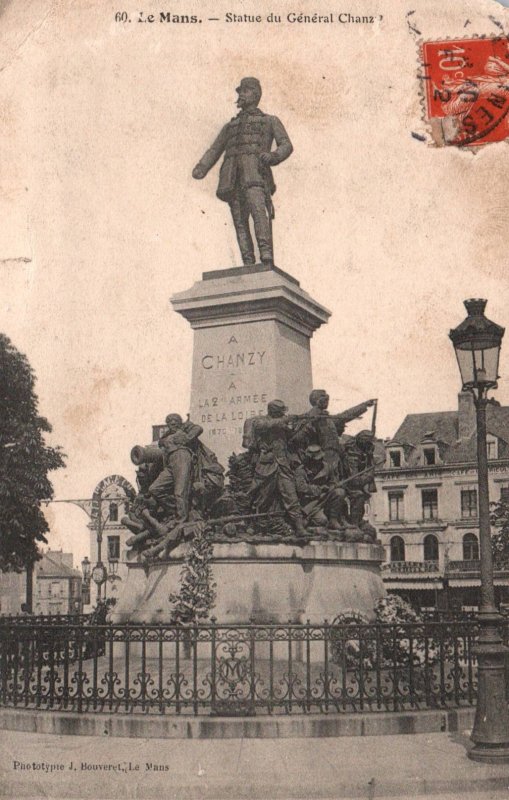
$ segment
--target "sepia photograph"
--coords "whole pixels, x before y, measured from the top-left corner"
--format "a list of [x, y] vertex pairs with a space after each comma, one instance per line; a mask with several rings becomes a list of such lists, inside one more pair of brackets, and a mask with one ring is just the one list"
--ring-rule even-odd
[[503, 335], [509, 324], [508, 242], [509, 11], [502, 0], [458, 0], [446, 7], [437, 0], [360, 0], [351, 6], [311, 0], [176, 0], [172, 6], [117, 4], [104, 0], [0, 0], [0, 282], [0, 799], [302, 800], [352, 798], [506, 799], [509, 785], [509, 351]]

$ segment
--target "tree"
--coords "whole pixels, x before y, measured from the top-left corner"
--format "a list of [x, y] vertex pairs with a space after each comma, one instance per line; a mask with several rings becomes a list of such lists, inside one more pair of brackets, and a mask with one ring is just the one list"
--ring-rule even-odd
[[47, 541], [45, 536], [49, 528], [41, 508], [41, 501], [51, 499], [53, 495], [53, 488], [47, 473], [65, 465], [65, 457], [60, 448], [47, 446], [44, 435], [51, 432], [51, 427], [47, 419], [38, 415], [38, 399], [35, 393], [35, 376], [26, 357], [15, 348], [7, 336], [0, 334], [0, 569], [31, 569], [34, 562], [39, 558], [38, 543]]

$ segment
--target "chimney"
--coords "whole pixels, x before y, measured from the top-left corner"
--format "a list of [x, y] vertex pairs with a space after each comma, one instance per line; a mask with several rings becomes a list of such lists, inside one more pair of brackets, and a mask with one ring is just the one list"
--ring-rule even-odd
[[467, 391], [461, 391], [458, 396], [458, 439], [469, 439], [475, 431], [476, 427], [476, 416], [473, 397], [471, 393]]

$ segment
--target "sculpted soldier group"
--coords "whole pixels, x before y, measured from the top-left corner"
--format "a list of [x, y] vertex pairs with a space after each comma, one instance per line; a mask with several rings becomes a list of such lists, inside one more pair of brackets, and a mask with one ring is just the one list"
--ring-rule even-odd
[[354, 437], [343, 436], [346, 423], [361, 416], [376, 401], [370, 400], [332, 417], [327, 410], [329, 397], [325, 390], [313, 390], [310, 396], [311, 409], [302, 416], [288, 415], [283, 401], [276, 400], [269, 402], [267, 416], [254, 417], [245, 424], [243, 445], [249, 449], [254, 467], [252, 485], [249, 491], [252, 508], [257, 512], [284, 509], [297, 537], [309, 538], [309, 527], [324, 526], [330, 530], [354, 529], [358, 531], [362, 528], [366, 500], [375, 489], [373, 479], [374, 432], [363, 431]]
[[207, 511], [221, 495], [224, 487], [224, 469], [217, 461], [216, 455], [198, 439], [204, 430], [189, 420], [184, 422], [179, 414], [171, 413], [166, 418], [166, 431], [155, 446], [135, 446], [131, 452], [131, 458], [138, 467], [137, 477], [139, 493], [129, 514], [121, 520], [135, 535], [128, 541], [127, 545], [146, 548], [151, 546], [154, 555], [163, 550], [167, 553], [179, 544], [181, 540], [192, 535], [192, 531], [185, 524], [202, 520]]
[[[144, 550], [148, 555], [168, 554], [183, 539], [190, 538], [197, 523], [222, 524], [227, 536], [239, 526], [247, 533], [257, 526], [266, 533], [285, 537], [288, 531], [297, 540], [308, 541], [317, 529], [346, 537], [369, 538], [370, 534], [364, 522], [365, 502], [375, 489], [373, 479], [374, 432], [363, 431], [354, 437], [344, 436], [345, 424], [363, 414], [376, 401], [370, 400], [335, 416], [328, 413], [329, 395], [323, 390], [312, 390], [309, 409], [303, 416], [288, 415], [285, 403], [277, 399], [269, 402], [266, 415], [248, 419], [244, 425], [243, 446], [247, 452], [230, 458], [229, 486], [224, 491], [224, 470], [213, 453], [200, 442], [201, 427], [175, 413], [166, 416], [166, 431], [156, 445], [133, 448], [131, 456], [138, 469], [139, 493], [124, 523], [134, 534], [128, 544]], [[239, 114], [227, 123], [193, 170], [194, 179], [203, 179], [224, 153], [216, 196], [229, 205], [244, 265], [254, 265], [256, 257], [250, 225], [252, 221], [262, 264], [267, 270], [274, 267], [272, 230], [274, 182], [271, 168], [290, 157], [293, 148], [285, 128], [277, 117], [266, 114], [258, 108], [262, 93], [260, 82], [254, 77], [242, 79], [237, 89]]]
[[[193, 536], [193, 523], [207, 519], [212, 523], [237, 521], [283, 516], [297, 540], [309, 541], [316, 529], [353, 539], [371, 538], [370, 528], [364, 521], [365, 504], [374, 490], [374, 433], [365, 429], [353, 437], [344, 435], [345, 424], [361, 415], [376, 401], [370, 400], [339, 414], [330, 415], [327, 409], [329, 398], [325, 390], [314, 390], [310, 396], [311, 409], [303, 415], [289, 415], [283, 400], [269, 401], [266, 415], [252, 418], [245, 423], [243, 444], [248, 453], [230, 458], [230, 487], [224, 492], [223, 469], [212, 452], [200, 442], [201, 427], [173, 412], [166, 417], [166, 430], [155, 446], [133, 448], [132, 459], [139, 466], [138, 475], [139, 494], [128, 516], [122, 520], [135, 534], [127, 544], [149, 550], [148, 554], [168, 553], [184, 539]], [[240, 489], [234, 480], [235, 464], [242, 465], [245, 483]], [[229, 517], [219, 516], [227, 508]]]

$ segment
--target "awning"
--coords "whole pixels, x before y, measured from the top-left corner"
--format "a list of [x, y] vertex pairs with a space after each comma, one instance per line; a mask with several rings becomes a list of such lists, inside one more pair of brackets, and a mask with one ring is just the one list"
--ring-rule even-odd
[[433, 581], [425, 580], [421, 581], [409, 580], [402, 580], [396, 581], [389, 579], [384, 579], [384, 584], [387, 589], [409, 590], [429, 590], [442, 589], [442, 581]]
[[473, 578], [449, 578], [449, 587], [453, 588], [462, 587], [466, 588], [471, 587], [480, 587], [480, 578], [471, 577]]
[[[480, 577], [463, 577], [461, 578], [449, 578], [449, 587], [480, 587], [481, 584]], [[500, 579], [494, 578], [494, 586], [509, 586], [509, 579], [498, 578]]]

